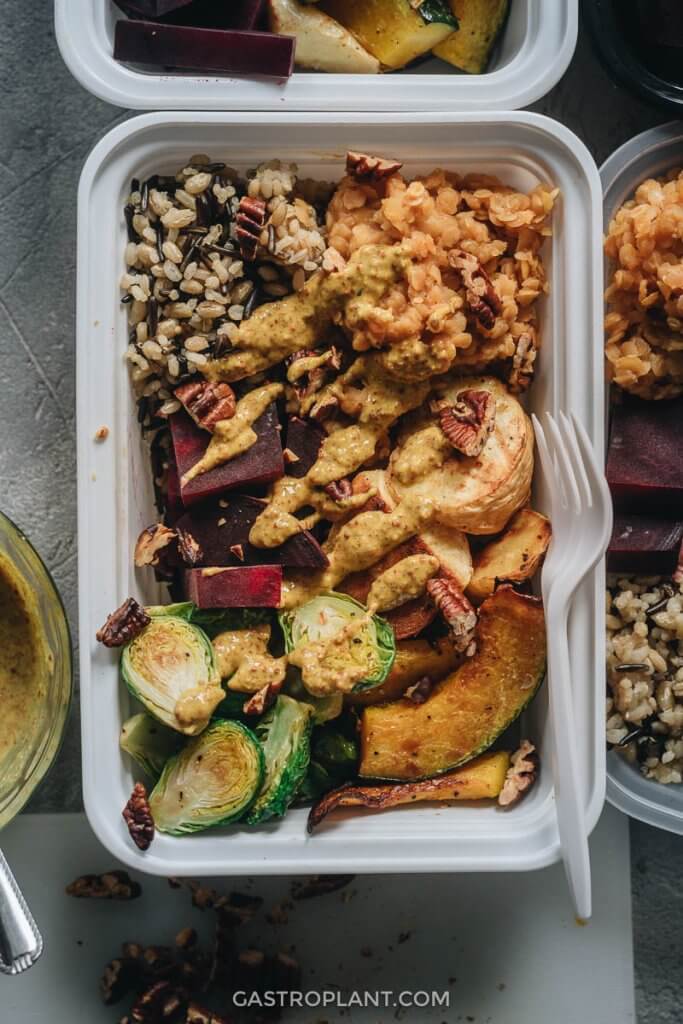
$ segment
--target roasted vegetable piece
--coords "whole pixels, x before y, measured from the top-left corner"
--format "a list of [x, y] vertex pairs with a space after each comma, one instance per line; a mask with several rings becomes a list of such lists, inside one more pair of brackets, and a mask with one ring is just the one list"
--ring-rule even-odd
[[302, 800], [316, 800], [323, 794], [357, 777], [358, 745], [356, 729], [357, 721], [355, 714], [346, 711], [339, 719], [314, 729], [311, 742], [311, 754], [309, 768], [297, 796]]
[[202, 553], [200, 565], [227, 566], [250, 565], [276, 562], [285, 567], [319, 569], [327, 566], [328, 560], [317, 541], [309, 531], [301, 531], [276, 548], [256, 548], [248, 542], [250, 528], [265, 506], [265, 501], [248, 495], [230, 495], [210, 502], [204, 502], [179, 519], [177, 526], [196, 541]]
[[198, 737], [190, 741], [182, 751], [168, 762], [148, 801], [158, 830], [175, 836], [230, 823], [240, 818], [253, 802], [263, 782], [264, 774], [264, 755], [260, 744], [252, 731], [239, 722], [217, 719]]
[[441, 801], [490, 799], [498, 797], [503, 786], [510, 759], [509, 752], [500, 751], [485, 754], [456, 770], [432, 779], [388, 785], [348, 785], [328, 793], [313, 806], [309, 814], [307, 827], [310, 833], [332, 811], [341, 807], [360, 807], [368, 809], [382, 810], [408, 803]]
[[501, 537], [482, 548], [474, 558], [474, 571], [466, 592], [468, 597], [477, 604], [492, 594], [498, 582], [519, 582], [531, 578], [539, 567], [550, 541], [551, 525], [546, 517], [528, 508], [523, 508], [513, 516]]
[[132, 716], [123, 724], [119, 739], [120, 746], [151, 778], [156, 778], [160, 775], [167, 760], [178, 752], [183, 742], [178, 732], [165, 726], [147, 713], [142, 712]]
[[[363, 689], [381, 684], [388, 675], [395, 657], [395, 644], [393, 632], [388, 624], [378, 616], [368, 617], [360, 628], [354, 630], [354, 623], [366, 617], [366, 608], [346, 595], [329, 592], [317, 596], [295, 610], [281, 613], [279, 617], [285, 640], [285, 648], [290, 657], [296, 650], [298, 658], [289, 657], [291, 662], [301, 668], [303, 685], [314, 695], [323, 696], [325, 691], [319, 691], [314, 677], [326, 673], [338, 674], [339, 680], [338, 690]], [[346, 686], [343, 678], [347, 674], [357, 681]], [[335, 638], [341, 638], [343, 629], [348, 631], [342, 642], [335, 643]], [[304, 648], [311, 654], [311, 658], [300, 658]]]
[[474, 74], [485, 72], [491, 52], [505, 21], [509, 5], [509, 0], [450, 0], [450, 5], [459, 22], [459, 29], [433, 48], [433, 54], [464, 71]]
[[244, 819], [247, 824], [258, 824], [271, 818], [283, 816], [294, 798], [308, 768], [310, 756], [310, 739], [312, 724], [312, 706], [280, 694], [274, 705], [255, 727], [255, 732], [263, 748], [265, 759], [265, 778], [260, 792]]
[[116, 5], [128, 15], [143, 16], [154, 18], [168, 14], [190, 4], [193, 0], [115, 0]]
[[367, 778], [398, 780], [421, 779], [447, 771], [469, 760], [488, 748], [522, 711], [533, 697], [544, 675], [546, 650], [544, 613], [540, 600], [519, 594], [510, 587], [502, 586], [481, 605], [476, 636], [477, 652], [437, 685], [425, 703], [417, 705], [407, 700], [365, 708], [362, 716], [360, 775]]
[[425, 14], [421, 13], [409, 0], [323, 0], [320, 7], [352, 32], [364, 47], [386, 68], [400, 68], [435, 46], [449, 35], [458, 26], [447, 3], [424, 0]]
[[141, 633], [124, 648], [121, 659], [121, 672], [128, 689], [141, 702], [148, 712], [165, 725], [187, 735], [196, 735], [206, 726], [214, 709], [223, 697], [216, 670], [212, 644], [204, 632], [181, 617], [167, 614], [154, 616]]
[[[416, 477], [408, 471], [420, 448], [420, 428], [406, 434], [391, 455], [388, 485], [396, 500], [407, 498], [416, 502], [430, 500], [434, 502], [436, 520], [439, 524], [477, 535], [499, 533], [516, 511], [527, 503], [532, 479], [534, 437], [531, 423], [520, 403], [501, 382], [492, 377], [447, 379], [441, 389], [443, 399], [454, 403], [463, 389], [490, 391], [496, 398], [495, 424], [480, 457], [470, 459], [454, 452], [434, 469]], [[413, 448], [410, 459], [405, 462], [411, 439]]]
[[[170, 24], [209, 28], [257, 29], [263, 18], [266, 0], [230, 0], [224, 3], [218, 3], [213, 0], [184, 0], [184, 6], [175, 10], [171, 13], [164, 13], [152, 19]], [[127, 7], [141, 7], [140, 0], [116, 0], [123, 9], [123, 1]], [[145, 17], [144, 11], [140, 13], [126, 11], [129, 17]], [[152, 17], [152, 11], [148, 15]]]
[[240, 567], [210, 567], [185, 571], [185, 594], [201, 609], [207, 608], [278, 607], [281, 599], [282, 568], [278, 564]]
[[673, 575], [677, 567], [683, 539], [683, 522], [629, 514], [615, 514], [612, 534], [607, 553], [607, 572], [629, 573], [647, 575]]
[[620, 511], [631, 511], [650, 516], [655, 508], [658, 515], [680, 518], [683, 503], [683, 449], [681, 445], [681, 424], [683, 420], [683, 397], [671, 400], [649, 401], [627, 395], [613, 410], [606, 473], [616, 508]]
[[391, 670], [385, 681], [380, 685], [365, 691], [351, 693], [345, 696], [346, 702], [355, 705], [381, 704], [400, 698], [407, 688], [426, 676], [436, 683], [457, 665], [461, 658], [450, 637], [446, 636], [432, 642], [420, 637], [397, 641], [395, 660]]
[[294, 36], [296, 40], [295, 61], [297, 66], [317, 71], [337, 73], [355, 73], [374, 74], [379, 72], [379, 62], [358, 41], [354, 36], [337, 21], [313, 6], [307, 6], [295, 0], [268, 0], [270, 31]]
[[[186, 507], [196, 502], [220, 495], [231, 489], [248, 487], [253, 484], [269, 483], [283, 475], [284, 467], [275, 405], [271, 405], [254, 423], [253, 428], [257, 435], [257, 441], [244, 452], [225, 463], [198, 475], [180, 486], [181, 500]], [[182, 410], [169, 418], [179, 480], [204, 456], [212, 436], [197, 426], [188, 414]]]
[[239, 75], [260, 75], [284, 81], [292, 74], [294, 60], [294, 41], [293, 37], [261, 32], [197, 28], [143, 21], [121, 20], [115, 24], [114, 59], [158, 67], [169, 67], [191, 70], [221, 72]]

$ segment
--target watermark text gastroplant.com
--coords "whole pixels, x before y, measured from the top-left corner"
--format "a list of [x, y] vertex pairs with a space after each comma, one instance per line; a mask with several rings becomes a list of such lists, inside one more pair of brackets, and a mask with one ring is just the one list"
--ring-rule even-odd
[[358, 1008], [425, 1008], [430, 1007], [449, 1008], [449, 991], [405, 990], [357, 990], [343, 991], [334, 989], [310, 990], [265, 990], [260, 992], [241, 990], [235, 991], [233, 995], [233, 1006], [240, 1008], [258, 1007], [263, 1008], [333, 1008], [337, 1009]]

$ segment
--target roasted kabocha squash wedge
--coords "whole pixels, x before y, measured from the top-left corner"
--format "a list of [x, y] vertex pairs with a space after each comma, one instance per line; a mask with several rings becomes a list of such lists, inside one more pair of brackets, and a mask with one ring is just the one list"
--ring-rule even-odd
[[407, 700], [364, 708], [361, 727], [361, 755], [359, 773], [360, 777], [400, 781], [422, 779], [448, 771], [470, 760], [488, 748], [519, 715], [535, 694], [545, 674], [546, 652], [545, 623], [542, 605], [538, 599], [519, 594], [510, 587], [502, 586], [481, 605], [476, 635], [477, 649], [475, 654], [439, 683], [425, 703], [415, 704]]
[[435, 55], [462, 70], [474, 74], [479, 74], [485, 71], [493, 47], [505, 21], [509, 6], [509, 0], [450, 0], [452, 12], [458, 19], [460, 28], [432, 49]]
[[422, 54], [427, 52], [451, 34], [457, 26], [457, 22], [451, 11], [448, 0], [426, 0], [418, 7], [409, 0], [324, 0], [319, 5], [321, 9], [348, 29], [371, 54], [386, 68], [393, 69], [402, 67]]
[[374, 785], [347, 785], [326, 794], [310, 809], [307, 828], [310, 833], [332, 810], [344, 807], [357, 807], [378, 810], [419, 802], [454, 801], [489, 799], [498, 797], [503, 787], [510, 762], [510, 754], [504, 750], [486, 754], [453, 771], [434, 778], [421, 781]]
[[355, 705], [381, 704], [401, 698], [407, 688], [426, 676], [433, 682], [438, 681], [455, 668], [462, 656], [458, 652], [449, 636], [444, 636], [433, 642], [420, 637], [397, 641], [395, 659], [391, 670], [385, 681], [379, 686], [362, 691], [353, 692], [345, 696], [345, 702]]

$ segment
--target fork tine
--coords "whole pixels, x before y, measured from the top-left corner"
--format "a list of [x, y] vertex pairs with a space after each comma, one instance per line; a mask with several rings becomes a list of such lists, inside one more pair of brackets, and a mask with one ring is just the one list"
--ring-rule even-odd
[[569, 504], [573, 503], [575, 512], [579, 514], [582, 510], [581, 498], [569, 457], [568, 457], [564, 442], [557, 425], [550, 413], [546, 412], [545, 417], [549, 433], [553, 443], [554, 454], [558, 461], [560, 472], [565, 489], [567, 500]]
[[574, 426], [564, 412], [559, 412], [559, 428], [565, 442], [574, 471], [574, 475], [586, 506], [591, 507], [593, 503], [592, 490], [588, 478], [583, 456], [579, 447]]
[[534, 413], [532, 416], [532, 422], [536, 437], [536, 442], [540, 457], [544, 473], [549, 489], [552, 493], [551, 483], [555, 477], [555, 472], [552, 460], [543, 428], [539, 420]]
[[595, 485], [592, 489], [594, 497], [597, 488], [605, 504], [612, 509], [612, 499], [602, 466], [598, 464], [593, 446], [583, 425], [577, 417], [572, 412], [571, 417], [579, 447], [581, 451], [586, 470]]

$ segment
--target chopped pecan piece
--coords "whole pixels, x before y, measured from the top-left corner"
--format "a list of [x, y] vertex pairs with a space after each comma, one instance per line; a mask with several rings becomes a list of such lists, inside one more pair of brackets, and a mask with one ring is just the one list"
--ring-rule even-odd
[[138, 848], [143, 851], [149, 848], [154, 837], [154, 823], [148, 801], [145, 786], [139, 782], [135, 786], [131, 796], [122, 813], [132, 839]]
[[498, 797], [498, 805], [505, 807], [511, 807], [518, 803], [532, 787], [536, 781], [540, 770], [540, 760], [534, 745], [528, 740], [523, 740], [519, 748], [512, 755], [511, 760], [502, 789]]
[[339, 401], [334, 395], [324, 394], [321, 398], [317, 399], [311, 408], [308, 414], [311, 419], [319, 423], [324, 423], [336, 414], [339, 407]]
[[332, 345], [330, 348], [322, 352], [311, 350], [300, 350], [289, 357], [287, 361], [287, 380], [292, 387], [291, 392], [296, 407], [288, 410], [309, 414], [316, 397], [333, 374], [341, 368], [341, 353]]
[[469, 458], [480, 455], [495, 425], [496, 401], [494, 395], [486, 390], [467, 389], [458, 393], [454, 406], [445, 401], [436, 403], [432, 408], [437, 412], [442, 432], [454, 448]]
[[336, 481], [334, 481], [324, 487], [326, 493], [335, 503], [342, 504], [354, 495], [351, 481], [347, 477]]
[[179, 527], [177, 530], [178, 552], [183, 562], [187, 565], [192, 566], [196, 566], [202, 561], [203, 555], [202, 549], [195, 537], [186, 529]]
[[136, 637], [151, 621], [150, 617], [134, 598], [127, 598], [120, 607], [110, 614], [102, 627], [97, 631], [96, 636], [97, 641], [108, 647], [116, 647], [124, 645]]
[[213, 432], [217, 423], [222, 420], [230, 419], [235, 415], [236, 403], [234, 391], [226, 382], [191, 381], [175, 389], [174, 395], [182, 404], [188, 413], [199, 427], [209, 432]]
[[446, 621], [450, 631], [456, 650], [470, 656], [475, 653], [474, 633], [477, 622], [477, 616], [475, 610], [454, 580], [444, 577], [428, 580], [426, 587], [427, 591]]
[[141, 894], [141, 886], [130, 878], [127, 872], [123, 870], [113, 870], [100, 875], [86, 874], [76, 879], [66, 887], [66, 894], [78, 898], [86, 898], [120, 900], [130, 900], [138, 898]]
[[134, 556], [134, 563], [136, 567], [153, 566], [159, 566], [170, 552], [177, 539], [176, 532], [168, 527], [161, 523], [156, 523], [144, 529], [140, 534], [135, 545]]
[[284, 678], [278, 682], [267, 684], [257, 691], [247, 700], [243, 706], [243, 713], [246, 715], [259, 715], [272, 705], [280, 691], [284, 682]]
[[232, 554], [241, 561], [243, 562], [245, 557], [243, 545], [238, 543], [238, 544], [231, 545], [229, 549]]
[[137, 986], [140, 977], [139, 966], [136, 961], [125, 956], [111, 960], [105, 967], [99, 985], [102, 1000], [107, 1006], [118, 1002], [132, 989]]
[[415, 683], [407, 688], [403, 696], [416, 704], [423, 704], [431, 694], [434, 684], [431, 678], [425, 675]]
[[346, 173], [362, 183], [379, 184], [398, 172], [403, 167], [401, 162], [388, 160], [349, 150], [346, 157]]
[[525, 331], [517, 340], [515, 351], [512, 358], [512, 363], [508, 379], [508, 386], [513, 393], [521, 393], [527, 389], [533, 378], [537, 350], [532, 335]]
[[167, 980], [156, 982], [139, 996], [132, 1008], [130, 1014], [131, 1024], [158, 1024], [173, 1017], [186, 1000], [182, 993]]
[[226, 1017], [218, 1015], [212, 1011], [205, 1008], [195, 1003], [190, 1003], [186, 1010], [185, 1024], [231, 1024], [230, 1020]]
[[294, 881], [291, 886], [291, 895], [294, 900], [301, 900], [315, 897], [339, 890], [352, 882], [356, 876], [352, 874], [337, 874], [335, 875], [316, 875], [301, 881]]
[[485, 330], [490, 330], [494, 327], [497, 316], [501, 313], [502, 303], [492, 284], [491, 280], [476, 256], [461, 250], [454, 250], [449, 253], [448, 260], [451, 265], [459, 271], [466, 290], [466, 300], [473, 317], [481, 328]]
[[239, 207], [236, 217], [236, 236], [242, 257], [247, 260], [253, 260], [256, 255], [262, 230], [266, 222], [266, 204], [262, 199], [244, 196], [240, 200]]

